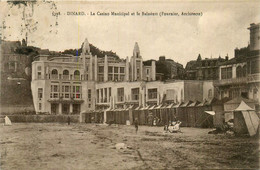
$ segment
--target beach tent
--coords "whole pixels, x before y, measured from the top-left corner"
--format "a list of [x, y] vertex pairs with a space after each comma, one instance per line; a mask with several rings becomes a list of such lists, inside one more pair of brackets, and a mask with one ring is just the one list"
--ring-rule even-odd
[[5, 124], [3, 125], [9, 126], [7, 125], [11, 126], [12, 124], [10, 119], [6, 116], [5, 117]]
[[247, 105], [254, 109], [255, 107], [256, 101], [255, 101], [251, 99], [247, 99], [242, 97], [238, 97], [236, 98], [235, 98], [226, 102], [225, 104], [224, 102], [224, 111], [232, 111], [234, 110], [240, 105], [241, 101], [245, 102]]
[[256, 113], [254, 109], [249, 106], [243, 101], [242, 100], [240, 104], [234, 111], [234, 132], [235, 132], [239, 134], [249, 133], [250, 136], [254, 136], [257, 132], [259, 124], [259, 118]]

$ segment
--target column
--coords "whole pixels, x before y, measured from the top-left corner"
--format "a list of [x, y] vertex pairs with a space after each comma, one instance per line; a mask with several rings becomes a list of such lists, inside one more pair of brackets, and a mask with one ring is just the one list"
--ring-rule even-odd
[[101, 89], [99, 89], [99, 103], [101, 103]]
[[69, 108], [69, 113], [72, 114], [73, 112], [73, 104], [71, 102]]
[[126, 61], [125, 74], [125, 81], [129, 81], [129, 60], [127, 56]]
[[236, 78], [236, 65], [232, 65], [232, 78]]
[[152, 66], [151, 73], [152, 75], [151, 76], [153, 81], [157, 80], [156, 79], [156, 70], [155, 66], [156, 68], [155, 61], [152, 61]]
[[140, 79], [143, 80], [143, 59], [141, 59], [140, 66]]
[[62, 105], [63, 104], [59, 103], [59, 107], [58, 112], [60, 114], [62, 114]]
[[93, 58], [91, 54], [90, 56], [89, 69], [89, 80], [93, 80], [93, 67], [92, 69], [93, 65], [92, 62], [93, 64]]
[[103, 88], [103, 103], [105, 103], [105, 99], [104, 101], [105, 97], [105, 88]]
[[97, 55], [95, 55], [95, 57], [94, 61], [95, 59], [94, 63], [95, 61], [94, 66], [94, 80], [97, 81], [98, 74], [97, 73], [97, 69], [98, 71], [97, 66], [98, 68], [97, 61]]
[[131, 81], [134, 81], [134, 61], [132, 56], [131, 61]]
[[108, 64], [107, 55], [105, 55], [104, 64], [104, 82], [108, 81]]

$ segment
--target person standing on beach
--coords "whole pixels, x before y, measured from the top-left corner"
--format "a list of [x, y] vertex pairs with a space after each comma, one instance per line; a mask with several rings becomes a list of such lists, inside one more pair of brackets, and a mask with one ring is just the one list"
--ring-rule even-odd
[[69, 115], [67, 119], [68, 121], [68, 125], [70, 125], [70, 117]]
[[138, 127], [138, 123], [139, 125], [138, 118], [135, 118], [134, 125], [135, 125], [136, 133], [137, 135]]

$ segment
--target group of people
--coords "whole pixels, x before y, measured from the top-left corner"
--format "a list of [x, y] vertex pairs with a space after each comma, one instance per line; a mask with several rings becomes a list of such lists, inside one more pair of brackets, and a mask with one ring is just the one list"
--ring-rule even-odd
[[178, 121], [172, 121], [174, 122], [170, 121], [169, 120], [169, 124], [164, 126], [164, 129], [166, 132], [175, 133], [181, 132], [180, 127], [180, 126], [182, 122]]

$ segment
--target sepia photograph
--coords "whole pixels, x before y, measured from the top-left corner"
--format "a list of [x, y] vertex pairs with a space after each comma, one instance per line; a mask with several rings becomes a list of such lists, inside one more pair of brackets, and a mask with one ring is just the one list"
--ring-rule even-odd
[[221, 0], [168, 0], [164, 1], [130, 0], [0, 0], [0, 67], [1, 71], [0, 84], [0, 170], [28, 170], [32, 169], [45, 170], [51, 169], [60, 170], [88, 169], [94, 170], [171, 169], [260, 169], [259, 159], [260, 77], [260, 1], [256, 0], [225, 1]]

